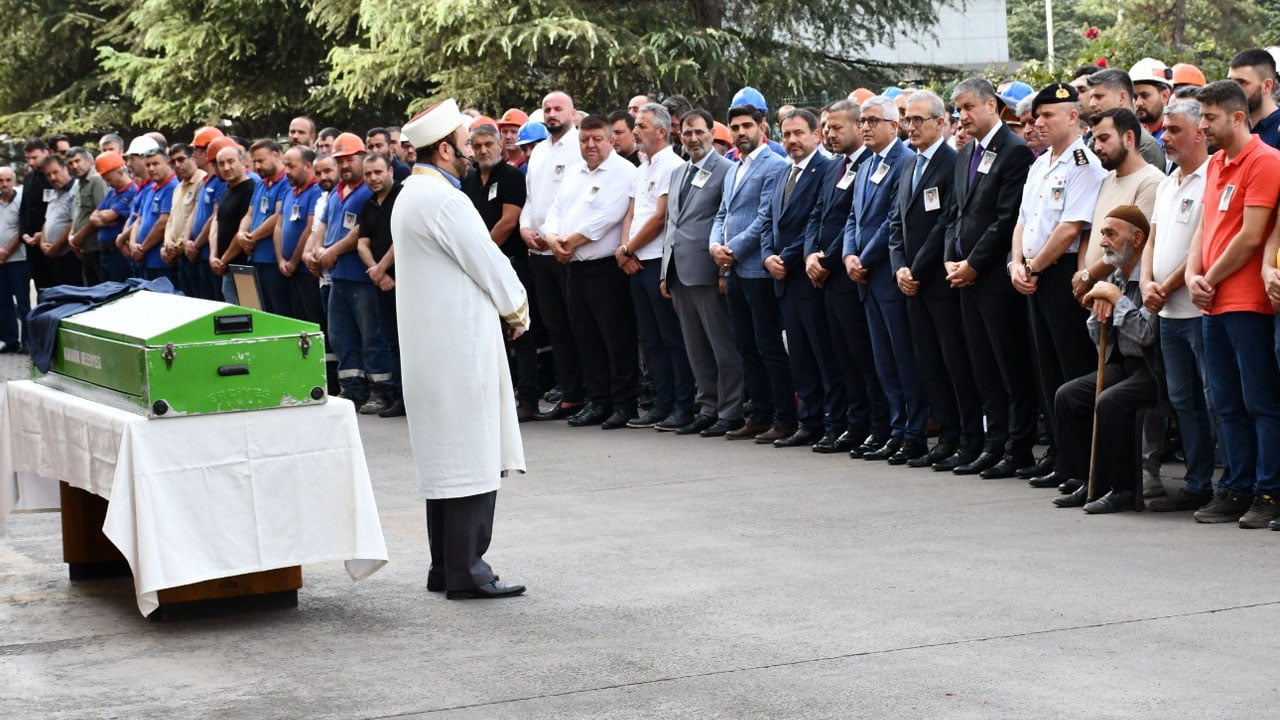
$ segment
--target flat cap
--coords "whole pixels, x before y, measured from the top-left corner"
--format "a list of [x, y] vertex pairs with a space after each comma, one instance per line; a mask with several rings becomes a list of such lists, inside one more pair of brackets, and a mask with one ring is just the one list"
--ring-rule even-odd
[[1150, 228], [1148, 220], [1143, 211], [1137, 205], [1122, 205], [1114, 208], [1107, 213], [1106, 217], [1111, 218], [1115, 218], [1123, 220], [1143, 231], [1145, 237], [1150, 235]]

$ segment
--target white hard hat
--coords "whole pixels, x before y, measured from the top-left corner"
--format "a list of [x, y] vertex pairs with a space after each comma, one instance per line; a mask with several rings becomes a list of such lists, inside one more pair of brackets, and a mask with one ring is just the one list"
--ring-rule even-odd
[[529, 122], [544, 123], [544, 112], [542, 108], [538, 108], [529, 114], [528, 118]]
[[1133, 83], [1147, 82], [1172, 88], [1172, 70], [1161, 61], [1148, 57], [1144, 57], [1136, 63], [1129, 71], [1129, 75]]
[[142, 135], [133, 139], [125, 153], [126, 156], [137, 155], [145, 156], [162, 151], [156, 140], [148, 135]]

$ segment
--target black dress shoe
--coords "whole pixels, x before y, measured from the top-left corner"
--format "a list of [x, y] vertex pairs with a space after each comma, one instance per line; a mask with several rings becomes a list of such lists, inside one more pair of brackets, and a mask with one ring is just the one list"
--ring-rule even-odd
[[1135, 493], [1131, 491], [1120, 491], [1112, 490], [1100, 498], [1085, 504], [1082, 509], [1089, 514], [1100, 514], [1120, 512], [1135, 509]]
[[524, 585], [506, 584], [495, 578], [493, 581], [479, 587], [466, 590], [447, 590], [446, 599], [492, 599], [519, 596], [524, 593], [526, 589]]
[[888, 442], [889, 438], [872, 434], [867, 436], [858, 447], [851, 449], [850, 453], [851, 457], [858, 458], [863, 458], [866, 454], [874, 452], [882, 448]]
[[982, 473], [993, 466], [999, 463], [1002, 457], [1001, 453], [995, 452], [984, 451], [969, 462], [955, 467], [952, 472], [958, 475], [970, 475]]
[[544, 412], [537, 413], [533, 419], [537, 421], [549, 421], [560, 420], [571, 417], [583, 410], [584, 405], [582, 404], [567, 406], [557, 403], [550, 409]]
[[888, 464], [893, 465], [903, 465], [913, 460], [923, 460], [928, 454], [928, 446], [923, 442], [912, 440], [907, 440], [902, 445], [900, 449], [887, 459]]
[[1056, 452], [1053, 448], [1049, 448], [1041, 458], [1030, 465], [1019, 468], [1016, 472], [1017, 477], [1028, 480], [1037, 477], [1046, 475], [1052, 472], [1056, 466]]
[[935, 471], [940, 472], [953, 471], [958, 467], [973, 462], [978, 455], [975, 451], [959, 450], [950, 456], [934, 463], [930, 467]]
[[827, 433], [822, 436], [812, 447], [813, 452], [825, 454], [837, 453], [846, 450], [839, 447], [839, 436], [833, 433]]
[[777, 439], [772, 442], [773, 446], [777, 448], [784, 448], [806, 446], [813, 446], [821, 437], [820, 431], [811, 428], [799, 427], [792, 433], [786, 437]]
[[709, 415], [699, 415], [689, 423], [681, 427], [675, 431], [677, 435], [689, 435], [698, 434], [709, 428], [716, 423], [716, 417]]
[[429, 592], [444, 592], [446, 588], [445, 580], [442, 573], [439, 577], [429, 574], [428, 572], [427, 587]]
[[1052, 488], [1057, 487], [1069, 479], [1067, 475], [1056, 470], [1047, 474], [1031, 478], [1027, 483], [1034, 488]]
[[720, 437], [737, 430], [744, 426], [744, 421], [741, 419], [731, 420], [725, 419], [720, 419], [715, 421], [712, 425], [700, 431], [699, 435], [705, 438]]
[[1001, 479], [1014, 477], [1018, 467], [1024, 467], [1031, 464], [1031, 458], [1016, 458], [1012, 456], [1005, 456], [995, 465], [981, 472], [980, 477], [984, 479]]
[[692, 414], [686, 411], [674, 411], [661, 421], [654, 426], [658, 431], [667, 432], [677, 431], [681, 428], [693, 422], [694, 418]]
[[1083, 485], [1070, 494], [1056, 498], [1052, 501], [1055, 506], [1065, 508], [1082, 507], [1086, 504], [1087, 498], [1087, 486]]
[[879, 448], [863, 454], [863, 460], [874, 461], [881, 461], [889, 459], [902, 448], [903, 442], [902, 437], [891, 437]]
[[[610, 413], [605, 407], [591, 403], [588, 403], [582, 411], [572, 417], [568, 421], [568, 425], [572, 427], [576, 427], [599, 426], [609, 417]], [[626, 418], [621, 421], [624, 427]]]
[[[378, 416], [383, 418], [398, 417], [406, 416], [406, 409], [402, 398], [397, 398], [392, 404], [385, 409], [379, 412]], [[524, 420], [519, 421], [524, 423]]]
[[655, 408], [651, 408], [637, 417], [633, 417], [626, 422], [626, 427], [631, 428], [652, 428], [672, 414], [668, 411]]
[[1085, 484], [1083, 481], [1076, 479], [1068, 479], [1058, 486], [1059, 494], [1067, 495], [1071, 494]]
[[842, 452], [852, 450], [861, 445], [862, 441], [866, 436], [866, 434], [849, 429], [840, 434], [836, 441], [838, 446]]
[[949, 443], [943, 442], [939, 442], [927, 453], [922, 456], [908, 460], [907, 465], [914, 468], [930, 466], [950, 457], [956, 453], [956, 447]]
[[624, 428], [628, 426], [629, 420], [636, 416], [636, 408], [633, 406], [618, 409], [613, 412], [601, 424], [602, 430], [611, 430]]

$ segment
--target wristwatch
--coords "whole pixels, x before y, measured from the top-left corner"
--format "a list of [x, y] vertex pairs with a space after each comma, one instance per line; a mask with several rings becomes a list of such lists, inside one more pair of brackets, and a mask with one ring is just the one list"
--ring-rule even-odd
[[1029, 258], [1024, 259], [1024, 268], [1028, 276], [1033, 277], [1040, 276], [1041, 272], [1033, 270], [1030, 257]]
[[1079, 276], [1082, 282], [1087, 284], [1091, 284], [1095, 281], [1091, 276], [1087, 268], [1082, 270]]

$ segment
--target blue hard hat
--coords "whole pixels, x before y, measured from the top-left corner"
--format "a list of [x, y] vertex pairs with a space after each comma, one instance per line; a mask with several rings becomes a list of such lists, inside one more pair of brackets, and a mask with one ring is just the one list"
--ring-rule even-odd
[[1035, 91], [1029, 84], [1019, 81], [1015, 81], [1010, 84], [1000, 98], [1006, 105], [1012, 108], [1016, 106], [1022, 99], [1033, 94]]
[[549, 138], [549, 133], [546, 127], [543, 123], [535, 122], [528, 122], [519, 128], [516, 145], [523, 145], [542, 141]]
[[759, 91], [752, 87], [746, 86], [738, 91], [733, 97], [729, 107], [745, 105], [753, 106], [763, 113], [767, 113], [768, 109], [766, 101], [764, 97]]
[[895, 86], [891, 86], [885, 88], [880, 95], [889, 99], [893, 99], [904, 92], [902, 88]]

